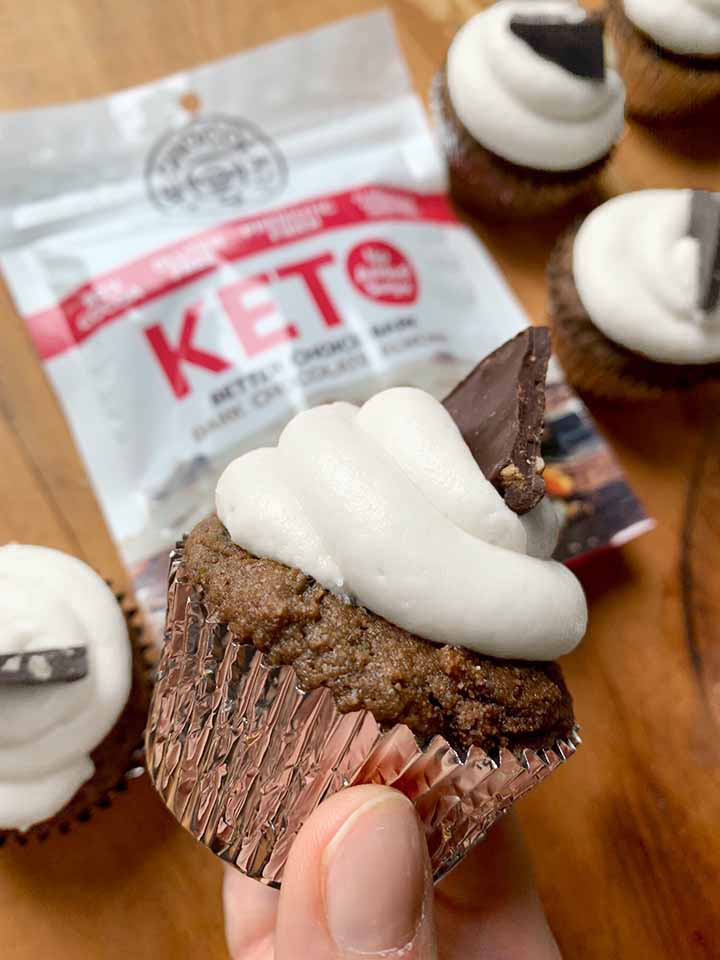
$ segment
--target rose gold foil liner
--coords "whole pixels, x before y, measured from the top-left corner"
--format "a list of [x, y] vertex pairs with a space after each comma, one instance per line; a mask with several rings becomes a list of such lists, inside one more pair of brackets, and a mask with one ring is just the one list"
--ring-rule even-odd
[[425, 829], [435, 880], [445, 875], [514, 803], [574, 753], [579, 737], [557, 742], [554, 749], [538, 752], [527, 750], [519, 757], [506, 750], [494, 758], [475, 746], [462, 758], [440, 735], [422, 744], [404, 724], [383, 730], [368, 711], [339, 714], [329, 689], [320, 688], [308, 693], [299, 688], [292, 667], [271, 665], [256, 647], [239, 642], [204, 601], [201, 589], [189, 582], [182, 563], [183, 549], [179, 543], [171, 557], [165, 643], [154, 691], [146, 737], [147, 768], [158, 792], [181, 824], [219, 856], [256, 880], [278, 887], [292, 842], [305, 820], [325, 798], [352, 784], [377, 783], [397, 788], [412, 800]]

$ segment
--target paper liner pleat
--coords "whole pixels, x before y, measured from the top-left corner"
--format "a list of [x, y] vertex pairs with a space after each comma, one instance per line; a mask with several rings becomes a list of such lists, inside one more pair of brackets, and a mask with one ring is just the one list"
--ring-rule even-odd
[[384, 784], [401, 790], [413, 802], [424, 827], [435, 880], [446, 874], [511, 805], [572, 755], [579, 740], [576, 734], [547, 751], [524, 751], [520, 757], [505, 749], [493, 758], [477, 746], [461, 757], [442, 736], [423, 743], [403, 724], [383, 730], [368, 711], [340, 714], [327, 687], [306, 692], [299, 688], [294, 670], [288, 666], [273, 666], [257, 648], [239, 641], [204, 600], [201, 589], [189, 582], [182, 563], [183, 549], [179, 543], [171, 558], [165, 643], [155, 688], [146, 741], [148, 770], [158, 791], [179, 822], [219, 856], [252, 878], [279, 886], [291, 844], [303, 823], [323, 800], [347, 786], [364, 783]]

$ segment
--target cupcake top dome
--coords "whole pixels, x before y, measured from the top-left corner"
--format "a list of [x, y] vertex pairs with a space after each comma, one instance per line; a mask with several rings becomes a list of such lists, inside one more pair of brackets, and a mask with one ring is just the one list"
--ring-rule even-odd
[[477, 142], [503, 158], [523, 166], [548, 171], [569, 171], [579, 169], [603, 157], [618, 139], [624, 126], [624, 86], [617, 72], [605, 65], [602, 26], [577, 4], [566, 0], [502, 0], [471, 18], [455, 36], [447, 55], [447, 82], [449, 96], [458, 118]]
[[679, 364], [702, 364], [720, 361], [720, 202], [715, 195], [700, 190], [643, 190], [615, 197], [594, 210], [580, 227], [573, 245], [573, 276], [578, 295], [593, 323], [611, 340], [654, 361]]
[[682, 55], [711, 56], [720, 56], [720, 0], [624, 0], [624, 11], [629, 20], [640, 30], [665, 49]]
[[488, 656], [550, 661], [574, 648], [585, 632], [587, 612], [582, 588], [570, 570], [550, 559], [557, 537], [557, 521], [550, 503], [544, 500], [520, 518], [483, 474], [450, 414], [436, 398], [414, 388], [394, 388], [377, 394], [360, 408], [348, 403], [327, 404], [298, 414], [285, 428], [276, 447], [255, 450], [233, 461], [220, 478], [216, 495], [217, 514], [235, 543], [254, 554], [298, 568], [331, 590], [353, 600], [400, 627], [427, 640], [465, 647]]
[[24, 830], [57, 814], [93, 774], [94, 766], [90, 754], [109, 733], [128, 700], [131, 684], [131, 651], [125, 617], [110, 587], [89, 567], [80, 560], [56, 550], [38, 546], [10, 544], [0, 548], [0, 798], [0, 829]]

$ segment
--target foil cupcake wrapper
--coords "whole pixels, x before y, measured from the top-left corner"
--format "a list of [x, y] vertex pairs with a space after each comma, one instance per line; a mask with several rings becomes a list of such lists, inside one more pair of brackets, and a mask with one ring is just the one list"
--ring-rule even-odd
[[292, 667], [271, 665], [259, 650], [238, 640], [203, 599], [201, 589], [189, 582], [183, 566], [183, 545], [179, 543], [171, 557], [165, 642], [155, 687], [146, 737], [147, 768], [155, 787], [179, 822], [217, 855], [260, 882], [279, 887], [291, 845], [302, 824], [325, 798], [352, 784], [376, 783], [398, 788], [412, 801], [424, 826], [435, 880], [445, 875], [511, 806], [574, 753], [579, 737], [557, 742], [551, 751], [526, 751], [519, 757], [504, 749], [496, 758], [475, 746], [462, 758], [440, 735], [423, 744], [404, 724], [383, 730], [368, 711], [339, 714], [329, 689], [300, 690]]

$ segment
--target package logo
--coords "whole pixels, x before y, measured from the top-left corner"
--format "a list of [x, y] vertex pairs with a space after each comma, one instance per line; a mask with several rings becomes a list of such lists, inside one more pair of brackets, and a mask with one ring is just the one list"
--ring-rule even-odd
[[355, 246], [347, 256], [347, 270], [352, 283], [358, 291], [366, 297], [377, 302], [391, 305], [410, 304], [416, 302], [418, 295], [418, 280], [412, 265], [406, 256], [394, 246], [383, 241], [373, 240], [363, 242]]
[[146, 167], [146, 179], [149, 198], [162, 211], [202, 214], [259, 203], [282, 191], [287, 181], [287, 167], [284, 157], [270, 137], [252, 123], [243, 119], [219, 115], [208, 115], [195, 118], [181, 128], [164, 135], [151, 150]]

